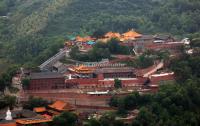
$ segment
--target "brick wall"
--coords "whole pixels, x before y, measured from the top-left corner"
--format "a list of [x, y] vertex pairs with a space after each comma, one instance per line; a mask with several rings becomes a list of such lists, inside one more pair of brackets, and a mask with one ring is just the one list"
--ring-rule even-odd
[[139, 76], [139, 77], [144, 75], [144, 74], [149, 72], [153, 70], [157, 67], [157, 64], [154, 65], [144, 69], [137, 69], [136, 71], [136, 75]]
[[93, 78], [85, 79], [80, 78], [78, 79], [74, 79], [66, 80], [65, 83], [75, 83], [79, 85], [87, 85], [98, 84], [98, 79], [97, 78]]
[[172, 44], [166, 43], [164, 44], [155, 44], [149, 45], [145, 48], [150, 49], [178, 49], [182, 47], [184, 45], [181, 43], [174, 43]]
[[63, 78], [46, 78], [44, 79], [31, 79], [30, 82], [29, 86], [29, 90], [40, 90], [47, 89], [45, 90], [52, 89], [60, 89], [65, 88], [65, 81], [64, 83], [65, 79]]
[[175, 80], [175, 78], [174, 74], [165, 74], [167, 75], [156, 76], [152, 75], [150, 78], [151, 84], [158, 84], [162, 81], [166, 81]]

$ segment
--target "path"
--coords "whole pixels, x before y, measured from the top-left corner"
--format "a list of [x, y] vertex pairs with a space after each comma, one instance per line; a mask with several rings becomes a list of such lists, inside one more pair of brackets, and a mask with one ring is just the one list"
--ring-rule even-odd
[[46, 70], [59, 60], [65, 56], [69, 55], [70, 50], [66, 49], [60, 49], [60, 51], [56, 54], [43, 63], [39, 66], [40, 70]]
[[157, 66], [152, 70], [146, 73], [145, 73], [143, 77], [150, 77], [148, 76], [154, 73], [159, 69], [163, 68], [164, 64], [163, 62], [159, 62], [161, 63], [157, 64]]

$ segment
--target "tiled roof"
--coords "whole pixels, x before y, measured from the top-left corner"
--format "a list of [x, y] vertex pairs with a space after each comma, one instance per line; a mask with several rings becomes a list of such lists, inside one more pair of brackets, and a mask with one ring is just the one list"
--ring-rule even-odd
[[54, 78], [63, 78], [63, 75], [59, 73], [53, 72], [43, 72], [39, 73], [31, 73], [30, 76], [31, 79], [41, 79]]
[[135, 37], [132, 37], [122, 36], [120, 39], [121, 42], [128, 40], [135, 40]]
[[95, 39], [89, 36], [83, 37], [77, 36], [76, 39], [76, 41], [80, 42], [84, 42], [91, 41], [95, 40]]
[[142, 35], [133, 30], [131, 30], [123, 34], [124, 37], [130, 37], [134, 38], [142, 36]]
[[17, 126], [15, 122], [11, 123], [7, 123], [1, 124], [0, 122], [0, 126]]
[[38, 113], [43, 112], [47, 111], [46, 110], [46, 108], [44, 107], [37, 107], [33, 109], [34, 111]]
[[121, 35], [118, 33], [113, 32], [109, 32], [105, 34], [105, 37], [108, 38], [120, 38]]
[[171, 35], [159, 34], [157, 35], [155, 35], [154, 38], [157, 39], [166, 40], [173, 37], [169, 36]]
[[65, 110], [72, 110], [73, 108], [70, 104], [62, 101], [58, 101], [54, 102], [51, 106], [50, 104], [49, 107], [54, 109], [62, 111]]
[[25, 125], [32, 124], [37, 124], [41, 123], [50, 122], [52, 121], [52, 119], [42, 118], [29, 118], [25, 119], [17, 119], [16, 122], [17, 123]]
[[134, 72], [134, 69], [132, 68], [127, 68], [129, 67], [125, 68], [124, 67], [122, 68], [104, 68], [98, 69], [97, 68], [96, 73], [114, 73], [127, 72]]
[[75, 72], [82, 73], [91, 73], [97, 68], [93, 67], [87, 67], [83, 65], [80, 66], [72, 68]]
[[154, 38], [154, 36], [152, 35], [142, 35], [142, 36], [136, 39], [137, 40], [153, 40]]
[[48, 113], [50, 113], [54, 115], [54, 116], [57, 115], [61, 114], [62, 113], [54, 110], [48, 110]]
[[57, 101], [51, 105], [49, 105], [49, 107], [60, 110], [63, 110], [66, 104], [65, 102], [61, 101]]

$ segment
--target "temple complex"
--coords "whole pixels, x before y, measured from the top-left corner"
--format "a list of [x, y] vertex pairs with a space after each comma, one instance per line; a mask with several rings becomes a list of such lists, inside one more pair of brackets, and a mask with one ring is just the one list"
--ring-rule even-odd
[[[0, 126], [36, 126], [48, 126], [47, 123], [52, 122], [53, 117], [58, 115], [65, 111], [68, 111], [73, 112], [75, 109], [76, 108], [67, 102], [61, 101], [56, 101], [52, 104], [47, 106], [49, 107], [45, 108], [47, 107], [37, 107], [32, 110], [34, 111], [27, 110], [11, 111], [9, 110], [5, 113], [0, 113], [1, 114], [0, 119]], [[1, 119], [1, 115], [3, 118], [5, 115], [5, 119]]]
[[[132, 67], [136, 64], [127, 64], [130, 62], [137, 60], [137, 58], [147, 50], [152, 50], [156, 52], [158, 50], [168, 50], [172, 55], [179, 51], [182, 46], [189, 44], [184, 41], [178, 41], [169, 35], [144, 35], [133, 30], [131, 30], [125, 33], [109, 32], [99, 38], [95, 38], [88, 36], [83, 37], [79, 36], [73, 38], [65, 43], [65, 49], [70, 50], [65, 53], [69, 53], [72, 46], [78, 46], [80, 52], [84, 54], [93, 48], [93, 45], [98, 42], [107, 42], [113, 38], [117, 38], [120, 45], [128, 47], [136, 55], [130, 55], [112, 54], [110, 59], [102, 59], [102, 61], [88, 62], [77, 61], [76, 59], [70, 59], [69, 54], [68, 56], [70, 63], [60, 60], [54, 63], [49, 71], [31, 72], [25, 76], [30, 79], [29, 85], [20, 92], [20, 101], [27, 101], [29, 96], [41, 97], [49, 101], [54, 101], [53, 103], [47, 106], [42, 106], [34, 108], [33, 111], [36, 115], [22, 118], [11, 117], [9, 110], [7, 113], [6, 120], [11, 122], [10, 126], [24, 126], [28, 125], [39, 126], [45, 122], [52, 122], [52, 117], [56, 116], [65, 111], [76, 112], [98, 112], [110, 110], [114, 110], [108, 104], [111, 97], [115, 96], [120, 97], [126, 96], [136, 91], [142, 94], [156, 93], [161, 85], [165, 84], [165, 82], [173, 82], [175, 78], [174, 72], [164, 67], [168, 64], [162, 60], [157, 58], [148, 67]], [[21, 78], [25, 77], [20, 75], [12, 80], [19, 83]], [[130, 116], [130, 118], [120, 118], [118, 119], [128, 121], [135, 117]]]

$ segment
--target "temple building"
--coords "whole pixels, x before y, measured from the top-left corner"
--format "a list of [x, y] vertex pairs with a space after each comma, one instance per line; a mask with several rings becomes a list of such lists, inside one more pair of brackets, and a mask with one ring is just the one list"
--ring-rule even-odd
[[70, 111], [71, 112], [75, 110], [75, 107], [70, 104], [70, 103], [62, 101], [55, 101], [53, 104], [49, 105], [48, 106], [47, 112], [51, 115], [53, 116], [58, 115], [65, 111]]
[[125, 68], [127, 67], [124, 67], [120, 68], [105, 68], [97, 69], [95, 72], [98, 76], [99, 77], [102, 79], [105, 78], [134, 78], [136, 77], [135, 72], [133, 68], [127, 68], [129, 67]]
[[97, 69], [94, 67], [89, 67], [82, 65], [78, 66], [75, 66], [71, 68], [69, 68], [69, 70], [72, 74], [76, 74], [78, 76], [76, 77], [83, 78], [93, 78], [94, 76], [94, 71]]
[[46, 114], [47, 110], [45, 107], [36, 107], [32, 110], [35, 112], [39, 114]]
[[114, 32], [109, 32], [105, 34], [104, 37], [109, 39], [114, 38], [118, 38], [119, 40], [121, 36], [120, 33]]
[[46, 89], [44, 90], [57, 89], [61, 89], [65, 88], [65, 79], [63, 75], [59, 73], [53, 72], [42, 72], [40, 73], [31, 73], [30, 76], [30, 81], [29, 88], [27, 89], [32, 90], [39, 90]]
[[135, 39], [140, 37], [143, 35], [138, 33], [137, 32], [132, 29], [132, 30], [129, 31], [125, 33], [124, 32], [120, 38], [120, 41], [125, 42], [123, 41], [131, 40], [135, 40]]
[[7, 112], [1, 113], [0, 114], [0, 126], [30, 126], [28, 125], [35, 126], [47, 126], [47, 125], [43, 123], [46, 123], [51, 122], [52, 121], [52, 117], [50, 116], [41, 115], [37, 114], [34, 112], [29, 110], [25, 110], [13, 111], [8, 110]]
[[78, 42], [83, 42], [94, 41], [96, 39], [94, 38], [93, 38], [90, 36], [83, 37], [77, 36], [75, 41]]
[[51, 122], [52, 122], [53, 117], [58, 115], [65, 111], [69, 111], [71, 112], [75, 110], [75, 107], [68, 103], [63, 101], [56, 101], [52, 104], [47, 106], [49, 107], [45, 108], [47, 107], [37, 107], [33, 109], [33, 111], [28, 110], [24, 110], [14, 111], [7, 110], [7, 112], [0, 113], [0, 126], [31, 126], [48, 126], [48, 123]]
[[[95, 70], [89, 71], [87, 71], [94, 75], [90, 78], [89, 77], [87, 78], [84, 77], [80, 78], [74, 78], [66, 79], [65, 82], [69, 87], [83, 89], [92, 89], [96, 88], [101, 89], [109, 89], [114, 88], [114, 80], [117, 78], [121, 80], [122, 81], [122, 85], [124, 88], [129, 87], [138, 87], [138, 84], [140, 88], [144, 83], [146, 80], [146, 78], [137, 78], [136, 75], [135, 69], [127, 67], [114, 67], [109, 68], [96, 68]], [[81, 74], [79, 70], [79, 73], [75, 73], [77, 74]]]

